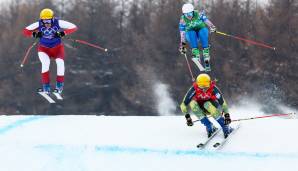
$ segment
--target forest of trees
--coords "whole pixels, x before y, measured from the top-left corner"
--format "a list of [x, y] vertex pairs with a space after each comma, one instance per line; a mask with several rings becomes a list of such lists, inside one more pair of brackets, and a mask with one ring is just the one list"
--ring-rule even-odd
[[[183, 0], [71, 0], [67, 1], [43, 0], [28, 1], [10, 0], [0, 10], [0, 103], [0, 114], [94, 114], [117, 115], [157, 115], [155, 104], [157, 100], [152, 94], [152, 87], [157, 80], [168, 85], [171, 97], [179, 104], [192, 82], [184, 57], [179, 54], [178, 47], [180, 40], [178, 26], [179, 19]], [[256, 0], [212, 0], [207, 4], [201, 5], [197, 9], [204, 9], [210, 19], [220, 31], [267, 43], [276, 47], [276, 51], [252, 45], [215, 34], [210, 34], [212, 71], [211, 75], [218, 80], [218, 84], [229, 103], [233, 104], [243, 97], [254, 97], [262, 103], [266, 104], [266, 111], [278, 112], [276, 106], [283, 103], [290, 107], [298, 108], [298, 75], [295, 70], [298, 66], [298, 0], [270, 0], [268, 5], [258, 5]], [[36, 94], [36, 89], [41, 86], [40, 79], [40, 64], [37, 55], [36, 49], [31, 51], [29, 59], [23, 68], [18, 67], [26, 50], [34, 40], [23, 36], [22, 31], [24, 27], [38, 20], [40, 10], [47, 7], [54, 10], [57, 17], [75, 23], [80, 29], [70, 37], [88, 41], [109, 48], [109, 52], [105, 53], [84, 45], [74, 43], [66, 39], [64, 41], [66, 48], [66, 69], [64, 101], [58, 104], [50, 105]], [[52, 82], [56, 72], [55, 63], [51, 64]], [[199, 73], [195, 66], [191, 64], [195, 74]]]

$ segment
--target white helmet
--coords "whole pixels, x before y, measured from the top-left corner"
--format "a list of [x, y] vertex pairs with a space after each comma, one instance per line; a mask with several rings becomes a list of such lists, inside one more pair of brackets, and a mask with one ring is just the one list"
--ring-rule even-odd
[[192, 4], [188, 3], [186, 4], [184, 4], [182, 8], [182, 13], [186, 14], [185, 13], [193, 12], [194, 10], [194, 6]]

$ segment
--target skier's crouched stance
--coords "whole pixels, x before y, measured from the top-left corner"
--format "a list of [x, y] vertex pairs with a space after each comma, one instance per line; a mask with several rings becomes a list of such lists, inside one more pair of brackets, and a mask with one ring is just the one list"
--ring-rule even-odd
[[209, 137], [218, 129], [212, 125], [212, 121], [211, 123], [206, 115], [211, 115], [219, 124], [222, 128], [225, 139], [232, 132], [232, 128], [229, 125], [231, 122], [230, 116], [228, 112], [228, 107], [219, 89], [215, 86], [215, 81], [211, 81], [210, 75], [206, 74], [200, 74], [196, 79], [196, 80], [186, 94], [180, 106], [181, 110], [185, 115], [187, 122], [188, 127], [193, 125], [193, 123], [188, 110], [187, 106], [189, 106], [194, 114], [198, 117], [202, 124], [204, 124], [206, 128], [208, 136]]
[[50, 93], [50, 76], [49, 72], [50, 64], [50, 58], [55, 59], [57, 66], [56, 89], [55, 89], [58, 93], [62, 93], [64, 82], [64, 75], [65, 71], [64, 60], [65, 56], [64, 51], [64, 47], [62, 43], [61, 38], [76, 31], [77, 27], [73, 24], [69, 22], [55, 18], [54, 13], [51, 9], [43, 9], [40, 13], [40, 19], [36, 22], [26, 27], [23, 31], [24, 35], [29, 37], [30, 35], [34, 38], [39, 38], [38, 55], [42, 65], [41, 73], [42, 79], [42, 91], [48, 94]]

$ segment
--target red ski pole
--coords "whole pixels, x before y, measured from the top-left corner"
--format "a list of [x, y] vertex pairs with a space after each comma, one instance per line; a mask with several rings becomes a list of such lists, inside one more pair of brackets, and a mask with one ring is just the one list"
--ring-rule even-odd
[[[286, 114], [272, 114], [263, 116], [259, 116], [247, 118], [237, 119], [231, 121], [234, 122], [249, 120], [258, 119], [273, 117], [280, 117], [293, 116], [297, 114], [295, 113], [290, 113]], [[195, 120], [192, 122], [197, 122], [201, 120]]]
[[247, 118], [238, 119], [234, 120], [231, 121], [233, 122], [241, 121], [248, 120], [259, 119], [273, 117], [279, 117], [292, 116], [296, 114], [294, 113], [289, 113], [287, 114], [274, 114], [263, 116], [259, 116]]
[[26, 62], [30, 52], [33, 47], [37, 44], [38, 40], [36, 40], [27, 50], [25, 55], [21, 63], [20, 67], [23, 67], [25, 63]]
[[195, 81], [191, 68], [186, 54], [184, 54], [185, 60], [186, 60], [189, 71], [192, 78], [192, 81]]
[[276, 50], [276, 48], [272, 46], [267, 45], [263, 43], [258, 42], [251, 40], [250, 40], [240, 37], [232, 35], [218, 31], [215, 32], [215, 33], [229, 37], [239, 40], [244, 41], [248, 43], [256, 45], [262, 47], [274, 50]]
[[94, 44], [88, 42], [83, 40], [76, 39], [68, 38], [69, 40], [79, 43], [87, 45], [95, 48], [106, 52], [109, 50], [106, 48], [104, 48]]

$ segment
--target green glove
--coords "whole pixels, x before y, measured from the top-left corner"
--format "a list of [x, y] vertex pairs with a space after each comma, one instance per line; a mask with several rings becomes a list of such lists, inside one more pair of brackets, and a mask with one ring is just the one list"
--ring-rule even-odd
[[187, 113], [188, 112], [187, 107], [183, 101], [180, 106], [180, 108], [183, 113]]

